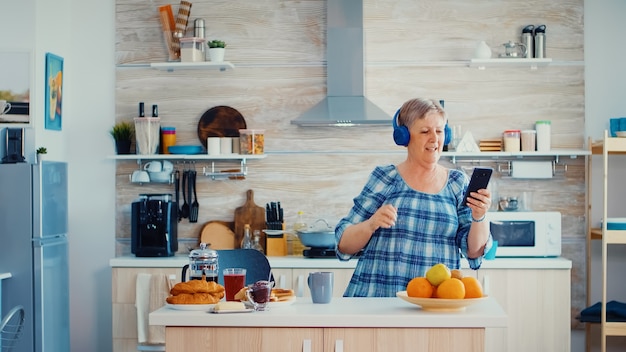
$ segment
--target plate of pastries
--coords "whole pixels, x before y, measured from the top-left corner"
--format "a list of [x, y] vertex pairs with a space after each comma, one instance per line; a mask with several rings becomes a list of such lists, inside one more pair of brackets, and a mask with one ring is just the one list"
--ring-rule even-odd
[[197, 280], [190, 280], [190, 281], [178, 283], [171, 288], [170, 295], [166, 298], [167, 306], [173, 309], [182, 310], [209, 310], [222, 300], [225, 294], [225, 290], [223, 286], [213, 281]]

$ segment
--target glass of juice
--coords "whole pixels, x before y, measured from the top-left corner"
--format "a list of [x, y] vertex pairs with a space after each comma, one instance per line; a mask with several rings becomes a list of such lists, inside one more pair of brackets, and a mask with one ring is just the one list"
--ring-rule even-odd
[[235, 301], [234, 295], [245, 286], [246, 274], [246, 269], [242, 268], [227, 268], [223, 270], [224, 283], [225, 291], [225, 296], [227, 301]]

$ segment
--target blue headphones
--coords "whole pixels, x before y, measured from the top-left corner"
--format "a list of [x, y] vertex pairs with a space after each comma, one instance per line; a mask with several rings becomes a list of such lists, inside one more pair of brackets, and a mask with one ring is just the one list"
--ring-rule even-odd
[[[410, 139], [410, 134], [409, 130], [406, 126], [398, 124], [397, 120], [399, 117], [400, 109], [398, 109], [394, 116], [392, 120], [393, 130], [393, 135], [394, 141], [397, 145], [404, 146], [408, 146]], [[451, 130], [447, 123], [446, 124], [444, 130], [445, 134], [444, 145], [448, 145], [451, 140]]]
[[404, 125], [400, 126], [397, 121], [398, 117], [399, 117], [400, 109], [398, 109], [394, 116], [392, 121], [393, 129], [393, 137], [396, 144], [402, 146], [408, 146], [410, 139], [410, 133], [408, 128]]

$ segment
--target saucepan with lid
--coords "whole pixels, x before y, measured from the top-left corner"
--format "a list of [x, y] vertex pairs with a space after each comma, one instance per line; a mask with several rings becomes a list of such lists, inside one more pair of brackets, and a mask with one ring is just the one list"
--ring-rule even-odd
[[314, 248], [327, 248], [334, 249], [336, 244], [335, 239], [335, 233], [334, 228], [330, 226], [326, 220], [322, 219], [318, 219], [313, 225], [305, 229], [299, 230], [296, 231], [298, 237], [304, 246]]

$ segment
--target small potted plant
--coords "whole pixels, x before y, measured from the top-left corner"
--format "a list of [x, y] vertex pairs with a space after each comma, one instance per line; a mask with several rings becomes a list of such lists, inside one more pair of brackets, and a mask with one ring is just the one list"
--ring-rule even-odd
[[111, 136], [114, 138], [116, 145], [116, 149], [118, 154], [130, 154], [130, 149], [132, 141], [134, 134], [134, 124], [126, 121], [123, 121], [116, 123], [110, 131]]
[[224, 41], [220, 40], [212, 40], [207, 43], [207, 44], [209, 48], [209, 56], [211, 61], [214, 62], [221, 62], [224, 60], [225, 48], [227, 44]]
[[43, 147], [40, 147], [36, 150], [37, 162], [39, 165], [44, 158], [44, 155], [47, 154], [47, 148]]

